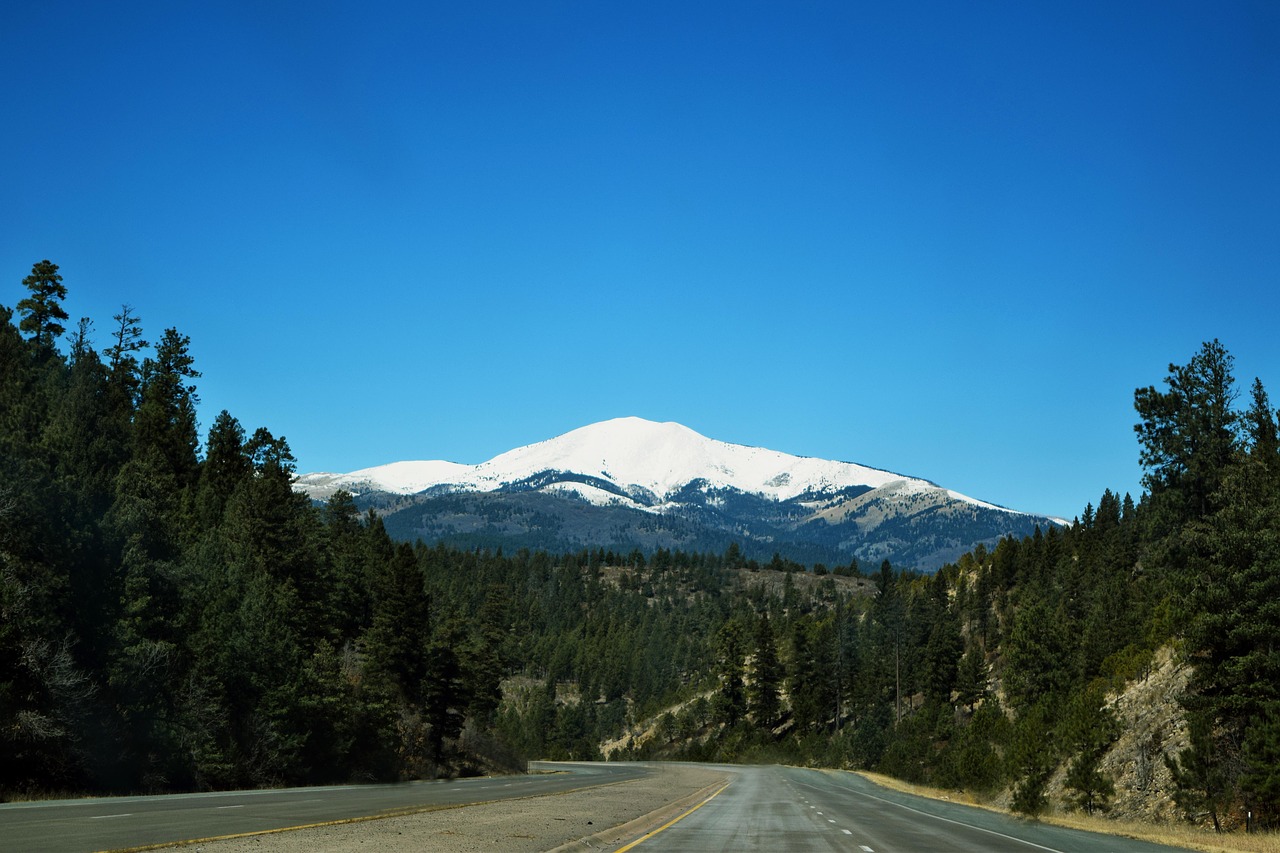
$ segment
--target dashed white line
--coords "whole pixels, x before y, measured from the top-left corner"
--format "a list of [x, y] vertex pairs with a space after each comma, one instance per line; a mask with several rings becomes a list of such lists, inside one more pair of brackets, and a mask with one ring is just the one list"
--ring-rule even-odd
[[874, 853], [873, 849], [869, 847], [864, 845], [860, 845], [860, 849], [866, 853]]
[[95, 816], [91, 816], [90, 819], [106, 819], [122, 817], [132, 816], [133, 813], [119, 813], [121, 814], [101, 815]]
[[222, 806], [216, 807], [216, 810], [233, 809], [237, 809], [245, 807], [242, 803], [238, 805], [234, 805]]

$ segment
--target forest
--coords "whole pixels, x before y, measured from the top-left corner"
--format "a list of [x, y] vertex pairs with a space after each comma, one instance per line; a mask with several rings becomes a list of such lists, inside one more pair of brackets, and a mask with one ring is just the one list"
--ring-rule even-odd
[[0, 307], [0, 798], [76, 793], [182, 791], [521, 771], [528, 758], [673, 758], [725, 761], [783, 761], [878, 771], [912, 781], [975, 791], [1011, 790], [1013, 808], [1033, 815], [1045, 807], [1048, 776], [1062, 766], [1075, 805], [1104, 812], [1115, 787], [1098, 762], [1121, 732], [1107, 698], [1148, 670], [1157, 652], [1171, 649], [1193, 672], [1181, 704], [1190, 736], [1187, 748], [1164, 756], [1186, 816], [1227, 829], [1246, 808], [1265, 826], [1280, 822], [1280, 449], [1275, 411], [1258, 379], [1242, 402], [1227, 348], [1210, 340], [1155, 385], [1134, 391], [1137, 449], [1145, 474], [1140, 499], [1105, 490], [1071, 523], [975, 550], [930, 576], [904, 568], [756, 563], [732, 545], [722, 553], [492, 551], [393, 541], [376, 511], [360, 512], [345, 492], [318, 506], [292, 490], [296, 464], [285, 438], [220, 412], [202, 436], [197, 422], [198, 372], [186, 336], [171, 327], [149, 344], [136, 311], [124, 304], [99, 343], [87, 318], [68, 331], [64, 284], [55, 263], [35, 263], [14, 308]]

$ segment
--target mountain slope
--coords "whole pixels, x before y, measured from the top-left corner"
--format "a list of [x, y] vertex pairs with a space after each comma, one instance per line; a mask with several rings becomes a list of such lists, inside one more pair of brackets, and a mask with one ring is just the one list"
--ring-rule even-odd
[[460, 544], [575, 550], [584, 547], [707, 550], [739, 541], [748, 554], [768, 556], [775, 552], [801, 562], [890, 561], [931, 570], [978, 544], [1010, 534], [1022, 535], [1050, 520], [1015, 512], [943, 488], [931, 482], [853, 463], [823, 460], [712, 440], [678, 424], [623, 418], [582, 427], [556, 438], [511, 450], [477, 466], [438, 461], [394, 463], [345, 474], [310, 474], [299, 477], [295, 487], [320, 501], [342, 488], [353, 493], [363, 505], [380, 507], [394, 536]]

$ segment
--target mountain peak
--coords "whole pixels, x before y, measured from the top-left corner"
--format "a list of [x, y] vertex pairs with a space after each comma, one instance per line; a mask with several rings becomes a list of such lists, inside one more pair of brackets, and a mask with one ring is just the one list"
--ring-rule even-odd
[[[927, 481], [853, 463], [816, 459], [711, 439], [677, 422], [657, 422], [634, 416], [616, 418], [577, 428], [554, 438], [510, 450], [474, 467], [441, 461], [400, 462], [341, 475], [313, 474], [299, 478], [299, 488], [320, 499], [339, 487], [359, 491], [367, 489], [406, 495], [441, 488], [459, 491], [494, 491], [551, 471], [609, 482], [624, 493], [643, 491], [661, 502], [695, 482], [707, 489], [732, 489], [778, 501], [790, 500], [809, 493], [831, 493], [852, 487], [881, 488], [892, 485], [901, 492], [937, 491], [939, 487]], [[1000, 508], [951, 492], [955, 499], [996, 509]]]
[[550, 439], [510, 450], [476, 466], [438, 461], [400, 462], [345, 474], [310, 474], [299, 477], [295, 487], [315, 499], [325, 499], [341, 488], [356, 494], [364, 505], [386, 509], [388, 525], [405, 538], [490, 544], [515, 543], [555, 549], [608, 546], [721, 548], [739, 539], [768, 554], [781, 550], [816, 560], [856, 558], [874, 563], [884, 559], [934, 569], [980, 542], [993, 543], [1006, 534], [1025, 534], [1045, 519], [1018, 513], [953, 492], [924, 480], [852, 463], [804, 457], [710, 439], [678, 423], [623, 417], [584, 426]]

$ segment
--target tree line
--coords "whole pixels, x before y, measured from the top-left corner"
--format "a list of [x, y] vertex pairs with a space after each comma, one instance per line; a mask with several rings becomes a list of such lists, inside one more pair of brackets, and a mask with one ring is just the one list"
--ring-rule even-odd
[[792, 761], [878, 770], [914, 781], [985, 791], [1011, 790], [1016, 809], [1043, 809], [1049, 775], [1065, 765], [1071, 798], [1084, 810], [1104, 809], [1115, 790], [1099, 761], [1120, 732], [1105, 697], [1147, 670], [1157, 650], [1172, 646], [1195, 671], [1185, 702], [1191, 748], [1166, 758], [1184, 808], [1224, 826], [1248, 808], [1265, 824], [1280, 817], [1280, 662], [1273, 645], [1280, 632], [1280, 447], [1275, 410], [1257, 379], [1242, 406], [1229, 352], [1214, 340], [1134, 397], [1144, 492], [1137, 501], [1107, 490], [1071, 524], [979, 547], [931, 576], [883, 563], [876, 571], [747, 561], [736, 545], [722, 553], [492, 550], [393, 541], [376, 511], [361, 512], [345, 492], [318, 507], [292, 490], [295, 463], [285, 439], [220, 412], [200, 441], [197, 380], [189, 339], [170, 327], [151, 345], [133, 308], [122, 306], [100, 351], [86, 319], [68, 334], [59, 268], [44, 260], [22, 281], [28, 295], [0, 316], [0, 794], [28, 791], [145, 791], [389, 779], [521, 767], [526, 756], [571, 758], [634, 757]]
[[0, 795], [31, 790], [96, 791], [183, 790], [351, 780], [388, 780], [455, 770], [467, 761], [508, 765], [518, 760], [490, 740], [501, 675], [495, 645], [503, 624], [464, 619], [435, 603], [423, 579], [424, 552], [389, 539], [376, 514], [361, 515], [347, 494], [318, 509], [292, 490], [295, 463], [286, 440], [261, 427], [250, 433], [228, 412], [217, 414], [202, 447], [197, 430], [197, 371], [186, 336], [169, 327], [152, 347], [144, 338], [139, 318], [127, 304], [114, 318], [108, 345], [99, 352], [91, 339], [92, 323], [82, 320], [63, 351], [66, 288], [56, 265], [42, 260], [22, 282], [29, 294], [13, 310], [0, 307], [0, 755]]
[[1230, 354], [1217, 340], [1205, 343], [1186, 365], [1171, 364], [1163, 386], [1136, 389], [1137, 435], [1146, 491], [1138, 502], [1107, 490], [1072, 523], [974, 550], [932, 576], [880, 566], [874, 596], [835, 600], [824, 607], [789, 604], [780, 596], [737, 602], [715, 634], [715, 677], [703, 701], [686, 704], [660, 721], [657, 738], [636, 745], [630, 754], [725, 760], [788, 760], [876, 770], [912, 781], [988, 793], [1009, 789], [1014, 809], [1034, 814], [1046, 807], [1046, 783], [1063, 766], [1068, 796], [1082, 810], [1103, 811], [1114, 794], [1114, 781], [1099, 770], [1101, 758], [1122, 732], [1106, 698], [1149, 670], [1156, 650], [1171, 646], [1194, 673], [1182, 703], [1191, 734], [1189, 749], [1163, 756], [1175, 780], [1177, 801], [1188, 816], [1240, 825], [1250, 812], [1259, 826], [1280, 822], [1280, 594], [1280, 457], [1276, 413], [1259, 379], [1241, 407]]

